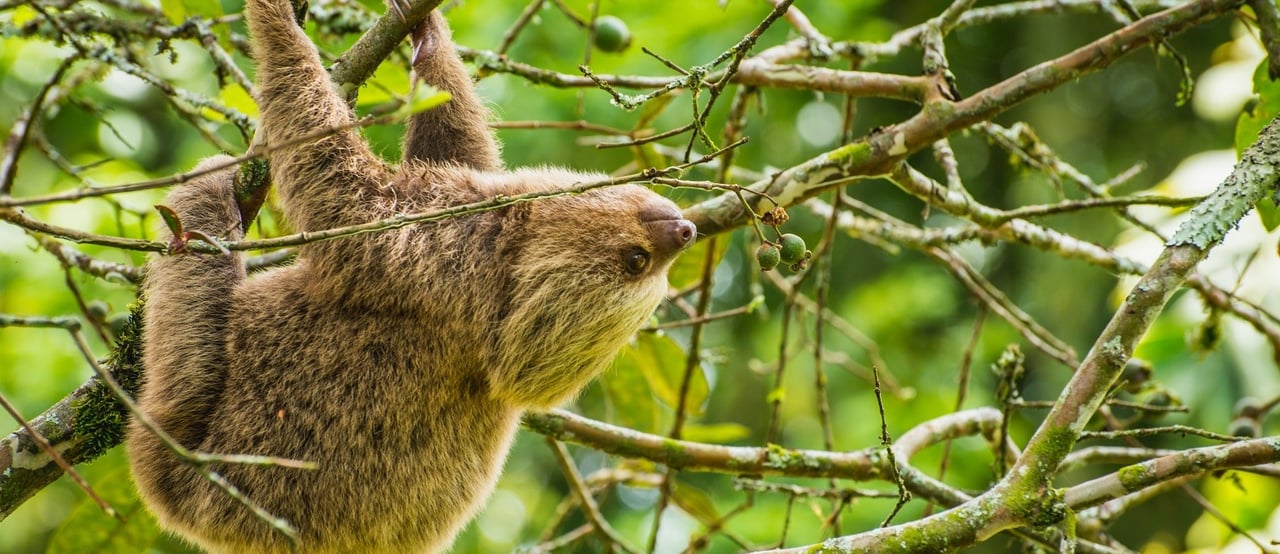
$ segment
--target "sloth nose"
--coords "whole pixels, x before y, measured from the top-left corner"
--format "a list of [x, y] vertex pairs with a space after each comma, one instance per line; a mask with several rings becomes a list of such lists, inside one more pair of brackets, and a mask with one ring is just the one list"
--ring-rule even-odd
[[659, 251], [673, 255], [692, 244], [696, 237], [696, 226], [691, 222], [681, 218], [653, 222], [649, 224], [655, 245]]
[[682, 249], [690, 245], [696, 237], [696, 227], [692, 222], [682, 219], [677, 221], [673, 233], [678, 244], [678, 248]]

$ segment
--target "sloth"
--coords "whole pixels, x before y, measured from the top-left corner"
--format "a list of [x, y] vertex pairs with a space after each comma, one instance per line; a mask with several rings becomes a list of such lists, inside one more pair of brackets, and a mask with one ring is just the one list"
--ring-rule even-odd
[[[316, 471], [215, 462], [208, 465], [249, 499], [297, 530], [296, 544], [177, 457], [155, 436], [135, 421], [128, 430], [127, 451], [140, 495], [164, 528], [213, 553], [439, 552], [448, 548], [493, 489], [523, 411], [566, 403], [603, 370], [665, 297], [667, 268], [695, 238], [696, 229], [669, 200], [640, 186], [626, 185], [514, 204], [496, 210], [303, 245], [295, 263], [248, 278], [238, 254], [171, 254], [151, 260], [145, 282], [144, 382], [138, 403], [177, 443], [200, 452], [269, 456], [317, 463]], [[248, 0], [246, 8], [255, 59], [261, 120], [281, 209], [297, 231], [315, 231], [600, 180], [605, 176], [546, 167], [504, 170], [484, 107], [455, 51], [444, 18], [435, 12], [413, 34], [415, 75], [453, 96], [445, 105], [414, 115], [407, 128], [401, 165], [394, 169], [375, 156], [353, 125], [355, 115], [331, 85], [314, 46], [295, 22], [288, 0]], [[235, 169], [221, 169], [178, 187], [165, 199], [187, 228], [232, 241], [243, 237], [234, 191]], [[225, 155], [201, 162], [201, 169], [228, 165]]]

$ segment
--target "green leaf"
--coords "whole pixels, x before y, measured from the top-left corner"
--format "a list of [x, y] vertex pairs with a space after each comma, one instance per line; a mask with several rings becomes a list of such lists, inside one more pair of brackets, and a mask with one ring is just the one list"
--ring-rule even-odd
[[683, 289], [693, 285], [701, 279], [706, 256], [710, 248], [714, 245], [713, 259], [711, 265], [713, 269], [721, 262], [727, 250], [729, 240], [721, 238], [713, 238], [697, 242], [674, 261], [668, 272], [668, 279], [671, 287], [678, 289]]
[[1264, 197], [1255, 205], [1259, 216], [1264, 226], [1268, 232], [1275, 230], [1280, 224], [1280, 209], [1272, 198]]
[[407, 105], [408, 114], [416, 114], [442, 105], [451, 100], [452, 96], [447, 92], [430, 87], [422, 86], [418, 86], [414, 92], [412, 97]]
[[[1235, 144], [1238, 156], [1256, 141], [1261, 129], [1280, 113], [1280, 81], [1274, 81], [1269, 78], [1267, 60], [1263, 59], [1255, 69], [1253, 77], [1253, 89], [1257, 97], [1255, 102], [1245, 108], [1239, 116], [1235, 133]], [[1258, 214], [1266, 230], [1271, 231], [1280, 226], [1280, 212], [1273, 198], [1267, 198], [1256, 204]]]
[[688, 441], [718, 444], [726, 444], [741, 440], [750, 436], [750, 429], [742, 424], [734, 423], [719, 423], [715, 424], [689, 424], [684, 427], [682, 437]]
[[78, 552], [104, 554], [118, 553], [129, 554], [146, 551], [159, 535], [159, 530], [153, 518], [142, 506], [134, 491], [134, 486], [127, 469], [121, 469], [111, 478], [98, 480], [92, 483], [93, 490], [123, 516], [127, 522], [122, 522], [105, 513], [91, 498], [84, 497], [50, 538], [45, 552], [51, 554]]
[[612, 422], [637, 430], [652, 433], [659, 431], [660, 419], [660, 412], [658, 404], [650, 392], [645, 373], [640, 368], [641, 362], [635, 348], [628, 346], [621, 351], [614, 361], [613, 368], [604, 375], [600, 382], [610, 409]]
[[220, 0], [183, 0], [188, 14], [200, 16], [207, 19], [216, 19], [225, 15]]
[[[686, 363], [686, 353], [676, 342], [667, 336], [654, 333], [642, 333], [637, 336], [636, 344], [631, 348], [637, 367], [646, 377], [649, 387], [658, 400], [669, 407], [674, 408], [678, 406]], [[688, 414], [700, 415], [709, 391], [709, 387], [704, 372], [699, 364], [692, 368], [685, 404]]]
[[183, 0], [161, 0], [161, 8], [171, 24], [179, 25], [186, 19], [187, 13]]
[[770, 391], [766, 396], [766, 403], [778, 403], [784, 401], [786, 396], [785, 387], [780, 386]]
[[399, 101], [398, 96], [406, 91], [413, 96], [408, 103], [412, 104], [419, 98], [436, 94], [439, 90], [421, 82], [416, 88], [412, 87], [409, 70], [401, 64], [381, 64], [361, 89], [357, 100], [359, 108], [364, 109], [395, 101]]
[[189, 17], [198, 16], [208, 19], [215, 19], [224, 15], [220, 0], [161, 0], [161, 9], [171, 24], [179, 25], [186, 21]]
[[183, 225], [179, 217], [173, 209], [163, 205], [155, 205], [154, 207], [160, 215], [165, 224], [175, 238], [183, 236]]
[[198, 239], [218, 249], [223, 255], [229, 255], [231, 252], [216, 239], [203, 232], [204, 231], [193, 230], [184, 234], [184, 241], [187, 241], [193, 238]]
[[1253, 89], [1257, 97], [1256, 101], [1244, 109], [1238, 119], [1235, 134], [1235, 144], [1238, 156], [1255, 142], [1262, 128], [1280, 113], [1280, 81], [1273, 81], [1269, 78], [1267, 70], [1267, 60], [1263, 59], [1256, 68], [1253, 77]]
[[[251, 117], [255, 117], [259, 115], [259, 111], [257, 103], [245, 89], [237, 84], [231, 82], [219, 92], [219, 100], [226, 106]], [[223, 116], [212, 110], [208, 110], [201, 113], [212, 119], [220, 121], [226, 120]]]
[[720, 520], [719, 513], [710, 497], [704, 491], [676, 481], [672, 494], [672, 499], [677, 506], [704, 524], [710, 524]]

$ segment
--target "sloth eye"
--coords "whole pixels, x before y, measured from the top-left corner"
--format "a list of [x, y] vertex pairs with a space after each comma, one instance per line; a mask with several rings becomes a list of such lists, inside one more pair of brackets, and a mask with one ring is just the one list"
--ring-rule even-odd
[[649, 254], [642, 250], [637, 250], [626, 255], [624, 260], [627, 271], [633, 275], [639, 275], [646, 269], [650, 260]]

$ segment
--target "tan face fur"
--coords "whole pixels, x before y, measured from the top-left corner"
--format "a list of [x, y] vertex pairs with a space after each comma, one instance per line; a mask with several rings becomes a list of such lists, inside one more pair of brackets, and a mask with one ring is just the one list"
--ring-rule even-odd
[[[551, 407], [570, 399], [584, 383], [581, 375], [595, 376], [601, 372], [624, 342], [647, 320], [667, 292], [666, 271], [677, 254], [692, 243], [697, 231], [669, 200], [637, 185], [624, 185], [531, 204], [526, 227], [529, 239], [512, 262], [516, 290], [509, 313], [501, 328], [498, 366], [521, 368], [494, 381], [499, 394], [522, 406]], [[538, 177], [559, 181], [569, 176], [537, 169]], [[561, 347], [550, 351], [539, 344], [557, 344]], [[515, 173], [517, 179], [532, 178], [527, 172]]]

